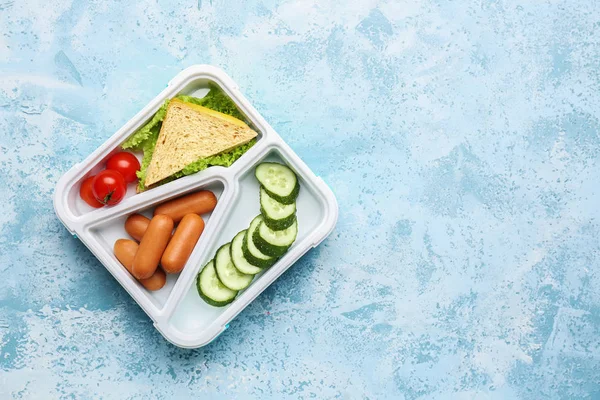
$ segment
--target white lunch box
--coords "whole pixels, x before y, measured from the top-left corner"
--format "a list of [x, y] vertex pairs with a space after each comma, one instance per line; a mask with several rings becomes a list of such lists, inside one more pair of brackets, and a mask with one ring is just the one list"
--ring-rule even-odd
[[[337, 202], [330, 188], [305, 165], [240, 92], [237, 85], [221, 69], [206, 65], [197, 65], [186, 69], [173, 78], [164, 90], [108, 140], [82, 162], [72, 167], [58, 182], [54, 195], [54, 206], [56, 214], [70, 232], [80, 239], [136, 301], [153, 321], [154, 325], [167, 340], [180, 347], [194, 348], [206, 345], [226, 329], [230, 321], [308, 250], [318, 245], [332, 232], [338, 217]], [[120, 144], [149, 120], [166, 100], [180, 94], [202, 97], [208, 92], [209, 84], [217, 85], [236, 103], [239, 109], [259, 132], [257, 143], [229, 168], [215, 166], [136, 195], [134, 184], [129, 184], [126, 196], [118, 205], [95, 209], [87, 205], [79, 196], [80, 185], [83, 180], [103, 169], [105, 160], [120, 149]], [[195, 281], [200, 270], [212, 258], [219, 247], [232, 240], [236, 233], [248, 227], [252, 219], [260, 213], [259, 200], [259, 184], [254, 175], [254, 169], [261, 161], [274, 161], [286, 164], [297, 174], [301, 187], [297, 202], [298, 236], [290, 250], [271, 267], [257, 276], [248, 288], [240, 292], [232, 303], [224, 307], [214, 307], [204, 302], [197, 292]], [[207, 224], [182, 273], [167, 276], [167, 284], [158, 291], [149, 292], [135, 280], [114, 256], [113, 245], [117, 239], [129, 237], [124, 228], [125, 219], [135, 212], [151, 217], [154, 207], [168, 200], [203, 189], [212, 191], [218, 198], [217, 206], [210, 214], [202, 215]]]

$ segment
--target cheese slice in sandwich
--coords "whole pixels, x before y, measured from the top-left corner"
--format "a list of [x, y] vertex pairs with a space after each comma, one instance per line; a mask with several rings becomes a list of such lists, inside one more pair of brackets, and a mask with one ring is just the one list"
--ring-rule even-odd
[[246, 143], [257, 136], [257, 132], [253, 130], [244, 122], [231, 116], [194, 104], [172, 99], [169, 104], [148, 169], [144, 185], [148, 187], [180, 171], [188, 165], [200, 159], [228, 151], [238, 146]]

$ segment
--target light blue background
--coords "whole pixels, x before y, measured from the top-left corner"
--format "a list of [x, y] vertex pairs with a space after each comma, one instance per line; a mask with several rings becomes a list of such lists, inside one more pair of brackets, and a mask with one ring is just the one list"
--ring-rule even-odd
[[[0, 273], [0, 398], [146, 398], [539, 399], [600, 398], [600, 120], [600, 8], [594, 0], [451, 1], [447, 0], [366, 1], [321, 0], [259, 1], [190, 0], [175, 6], [172, 1], [106, 2], [102, 0], [18, 1], [0, 1]], [[155, 331], [149, 319], [83, 245], [69, 235], [54, 215], [51, 198], [58, 177], [94, 150], [151, 99], [182, 69], [195, 63], [210, 63], [224, 68], [261, 113], [317, 174], [321, 175], [337, 194], [341, 215], [335, 232], [317, 249], [310, 252], [248, 307], [219, 339], [203, 349], [188, 351], [171, 346]]]

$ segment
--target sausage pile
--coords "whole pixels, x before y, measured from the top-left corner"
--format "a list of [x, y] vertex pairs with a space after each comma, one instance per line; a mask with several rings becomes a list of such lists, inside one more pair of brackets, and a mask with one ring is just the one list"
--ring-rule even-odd
[[210, 212], [214, 209], [217, 203], [216, 195], [209, 191], [200, 191], [164, 203], [156, 207], [151, 220], [140, 214], [130, 215], [125, 223], [125, 230], [135, 240], [125, 239], [118, 239], [114, 245], [114, 253], [116, 257], [131, 274], [148, 290], [153, 291], [161, 289], [166, 284], [166, 273], [174, 274], [181, 272], [185, 265], [204, 229], [204, 222], [200, 215]]

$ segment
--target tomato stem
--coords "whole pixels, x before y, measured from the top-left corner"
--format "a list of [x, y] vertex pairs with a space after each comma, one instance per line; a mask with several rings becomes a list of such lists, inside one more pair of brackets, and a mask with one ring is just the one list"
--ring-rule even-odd
[[110, 201], [115, 191], [116, 190], [113, 190], [107, 194], [103, 199], [103, 203], [106, 204]]

